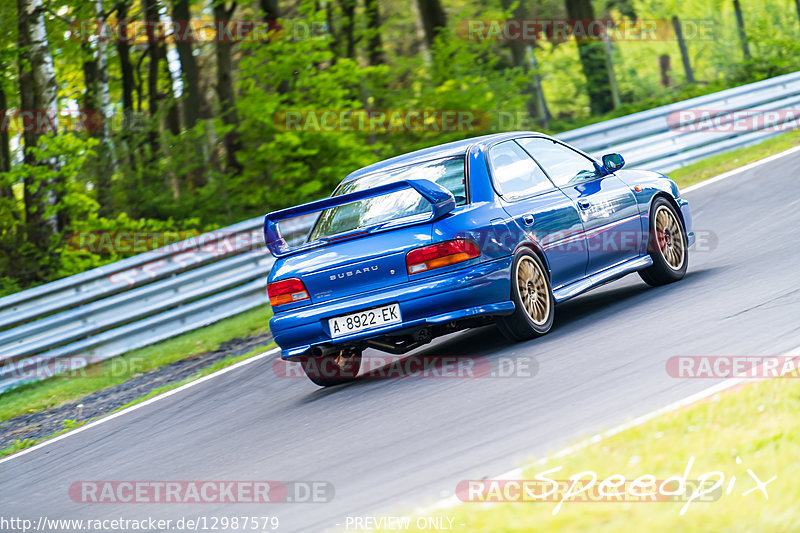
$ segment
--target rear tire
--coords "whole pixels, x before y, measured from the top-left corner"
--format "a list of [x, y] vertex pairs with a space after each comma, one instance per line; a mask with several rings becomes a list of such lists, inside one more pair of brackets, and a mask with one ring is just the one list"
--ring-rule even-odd
[[673, 207], [666, 199], [659, 197], [654, 200], [651, 209], [649, 229], [648, 252], [653, 261], [652, 265], [640, 271], [639, 275], [646, 284], [653, 286], [658, 286], [678, 281], [684, 277], [688, 266], [688, 241], [682, 220]]
[[515, 312], [508, 316], [498, 317], [497, 322], [498, 327], [505, 337], [513, 341], [520, 341], [532, 339], [543, 335], [550, 331], [553, 324], [555, 303], [549, 278], [545, 267], [540, 258], [530, 250], [522, 249], [515, 254], [511, 269], [511, 297], [515, 305]]
[[301, 363], [304, 371], [309, 379], [314, 383], [320, 386], [325, 387], [347, 383], [355, 380], [360, 369], [362, 357], [362, 352], [358, 351], [354, 352], [342, 349], [339, 353], [305, 359]]

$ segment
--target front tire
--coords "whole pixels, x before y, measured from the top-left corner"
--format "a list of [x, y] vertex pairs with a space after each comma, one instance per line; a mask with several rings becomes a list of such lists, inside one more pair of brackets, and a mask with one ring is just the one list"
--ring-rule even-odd
[[335, 354], [306, 358], [301, 363], [304, 371], [309, 379], [314, 383], [323, 387], [333, 386], [350, 382], [356, 378], [360, 369], [362, 357], [362, 351], [354, 351], [342, 350]]
[[684, 277], [688, 266], [688, 241], [682, 220], [673, 207], [666, 199], [659, 197], [654, 200], [651, 207], [650, 228], [648, 243], [648, 252], [653, 261], [651, 266], [638, 272], [640, 276], [648, 285], [658, 286], [677, 281]]
[[505, 337], [513, 341], [520, 341], [532, 339], [544, 335], [551, 329], [553, 324], [555, 303], [549, 277], [541, 260], [538, 256], [529, 250], [523, 249], [515, 254], [511, 270], [511, 297], [515, 304], [515, 312], [511, 315], [497, 318], [498, 327]]

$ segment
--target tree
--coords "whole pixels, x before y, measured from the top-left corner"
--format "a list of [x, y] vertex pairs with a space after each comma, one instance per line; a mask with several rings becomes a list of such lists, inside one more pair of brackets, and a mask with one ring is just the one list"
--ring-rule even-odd
[[733, 4], [737, 23], [737, 27], [739, 38], [743, 53], [744, 59], [750, 59], [751, 55], [745, 29], [743, 14], [739, 0], [733, 0]]
[[355, 32], [355, 20], [356, 0], [339, 0], [343, 18], [342, 25], [342, 30], [344, 34], [345, 44], [345, 57], [355, 59], [356, 55], [356, 51], [355, 47], [356, 43]]
[[442, 29], [446, 28], [447, 24], [446, 15], [440, 0], [417, 0], [420, 13], [420, 17], [422, 22], [425, 34], [426, 42], [429, 48], [432, 47], [436, 37]]
[[149, 142], [151, 150], [151, 157], [155, 158], [158, 151], [158, 124], [157, 120], [160, 100], [159, 89], [159, 72], [161, 60], [166, 56], [160, 35], [156, 32], [160, 18], [158, 0], [142, 0], [142, 9], [146, 30], [147, 44], [147, 53], [149, 60], [147, 82], [148, 111], [152, 121], [149, 134]]
[[[44, 20], [44, 10], [41, 0], [18, 0], [17, 8], [18, 42], [20, 52], [19, 61], [19, 80], [21, 108], [33, 119], [23, 122], [24, 162], [31, 167], [46, 166], [53, 170], [58, 170], [58, 161], [53, 158], [40, 161], [34, 153], [42, 135], [53, 134], [57, 131], [58, 109], [55, 73]], [[27, 240], [42, 252], [49, 246], [50, 235], [59, 231], [59, 220], [53, 213], [57, 200], [56, 188], [58, 184], [37, 179], [36, 172], [29, 172], [23, 177], [26, 230]]]
[[236, 9], [237, 5], [234, 1], [227, 8], [223, 1], [219, 0], [213, 3], [216, 30], [217, 94], [220, 107], [220, 115], [224, 124], [229, 127], [223, 138], [223, 143], [226, 154], [226, 170], [239, 174], [243, 168], [236, 158], [236, 153], [240, 148], [239, 136], [236, 130], [239, 122], [235, 106], [235, 97], [233, 75], [233, 41], [226, 35], [230, 20]]
[[675, 33], [679, 48], [687, 82], [692, 84], [696, 83], [685, 40], [683, 35], [682, 26], [678, 16], [672, 16], [672, 23]]
[[[6, 173], [11, 171], [11, 155], [8, 130], [5, 126], [7, 118], [8, 103], [4, 87], [2, 82], [0, 82], [0, 169], [0, 173]], [[10, 198], [12, 194], [10, 187], [0, 187], [0, 197]], [[5, 73], [5, 65], [0, 62], [0, 73]]]
[[367, 35], [368, 61], [370, 65], [374, 66], [385, 62], [381, 33], [381, 18], [379, 4], [378, 0], [364, 0], [364, 4], [367, 27]]
[[[608, 67], [603, 42], [589, 38], [576, 38], [583, 73], [586, 80], [587, 91], [589, 96], [592, 113], [601, 114], [613, 109], [613, 97], [611, 89]], [[586, 21], [595, 19], [595, 14], [590, 0], [565, 0], [567, 15], [569, 19]]]
[[279, 4], [278, 0], [260, 0], [259, 3], [261, 11], [263, 12], [266, 20], [269, 21], [274, 21], [280, 17], [280, 13]]
[[[176, 39], [176, 47], [179, 57], [184, 94], [183, 107], [184, 124], [189, 129], [193, 128], [205, 106], [200, 89], [199, 70], [196, 59], [193, 53], [193, 48], [191, 40], [180, 37]], [[191, 23], [189, 0], [173, 0], [173, 19], [182, 29], [186, 29]], [[187, 36], [191, 34], [187, 32], [180, 32]]]
[[[529, 82], [523, 91], [530, 96], [528, 107], [528, 115], [545, 128], [551, 117], [546, 105], [541, 87], [541, 80], [538, 72], [538, 67], [531, 45], [521, 40], [512, 40], [509, 44], [513, 66], [521, 68], [527, 74]], [[521, 2], [517, 2], [513, 14], [516, 19], [526, 19], [527, 13]], [[514, 0], [502, 0], [503, 9], [507, 11], [515, 4]]]
[[[125, 126], [129, 123], [132, 117], [133, 109], [134, 72], [130, 57], [130, 45], [126, 39], [116, 39], [116, 50], [120, 65], [121, 79], [122, 105]], [[114, 6], [121, 24], [120, 33], [124, 33], [129, 7], [128, 0], [121, 0]]]

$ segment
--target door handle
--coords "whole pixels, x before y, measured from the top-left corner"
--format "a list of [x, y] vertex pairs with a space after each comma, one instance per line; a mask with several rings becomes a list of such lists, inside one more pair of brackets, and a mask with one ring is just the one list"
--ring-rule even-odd
[[529, 226], [533, 225], [534, 223], [534, 216], [531, 214], [526, 214], [522, 216], [522, 221], [524, 225]]
[[589, 201], [584, 200], [581, 200], [577, 201], [578, 206], [582, 209], [588, 209], [591, 205]]

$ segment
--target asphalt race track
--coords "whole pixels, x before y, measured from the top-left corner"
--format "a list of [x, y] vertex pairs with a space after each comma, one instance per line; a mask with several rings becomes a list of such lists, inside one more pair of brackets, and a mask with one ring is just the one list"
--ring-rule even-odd
[[[527, 377], [489, 377], [478, 379], [362, 378], [352, 384], [323, 391], [305, 379], [281, 379], [274, 375], [271, 356], [38, 450], [0, 464], [0, 515], [28, 518], [165, 518], [248, 515], [280, 517], [280, 531], [318, 531], [344, 524], [345, 517], [412, 510], [451, 494], [459, 480], [495, 476], [594, 432], [608, 428], [714, 385], [711, 379], [673, 379], [664, 370], [668, 357], [679, 355], [779, 355], [800, 345], [800, 254], [797, 230], [800, 224], [799, 152], [688, 193], [699, 243], [691, 252], [688, 275], [680, 282], [653, 290], [634, 274], [557, 307], [554, 330], [542, 339], [511, 345], [492, 327], [448, 336], [416, 353], [484, 358], [496, 365], [512, 359], [533, 361], [534, 375]], [[335, 497], [330, 503], [249, 505], [175, 504], [74, 504], [67, 492], [72, 483], [83, 480], [326, 480], [335, 486]]]

